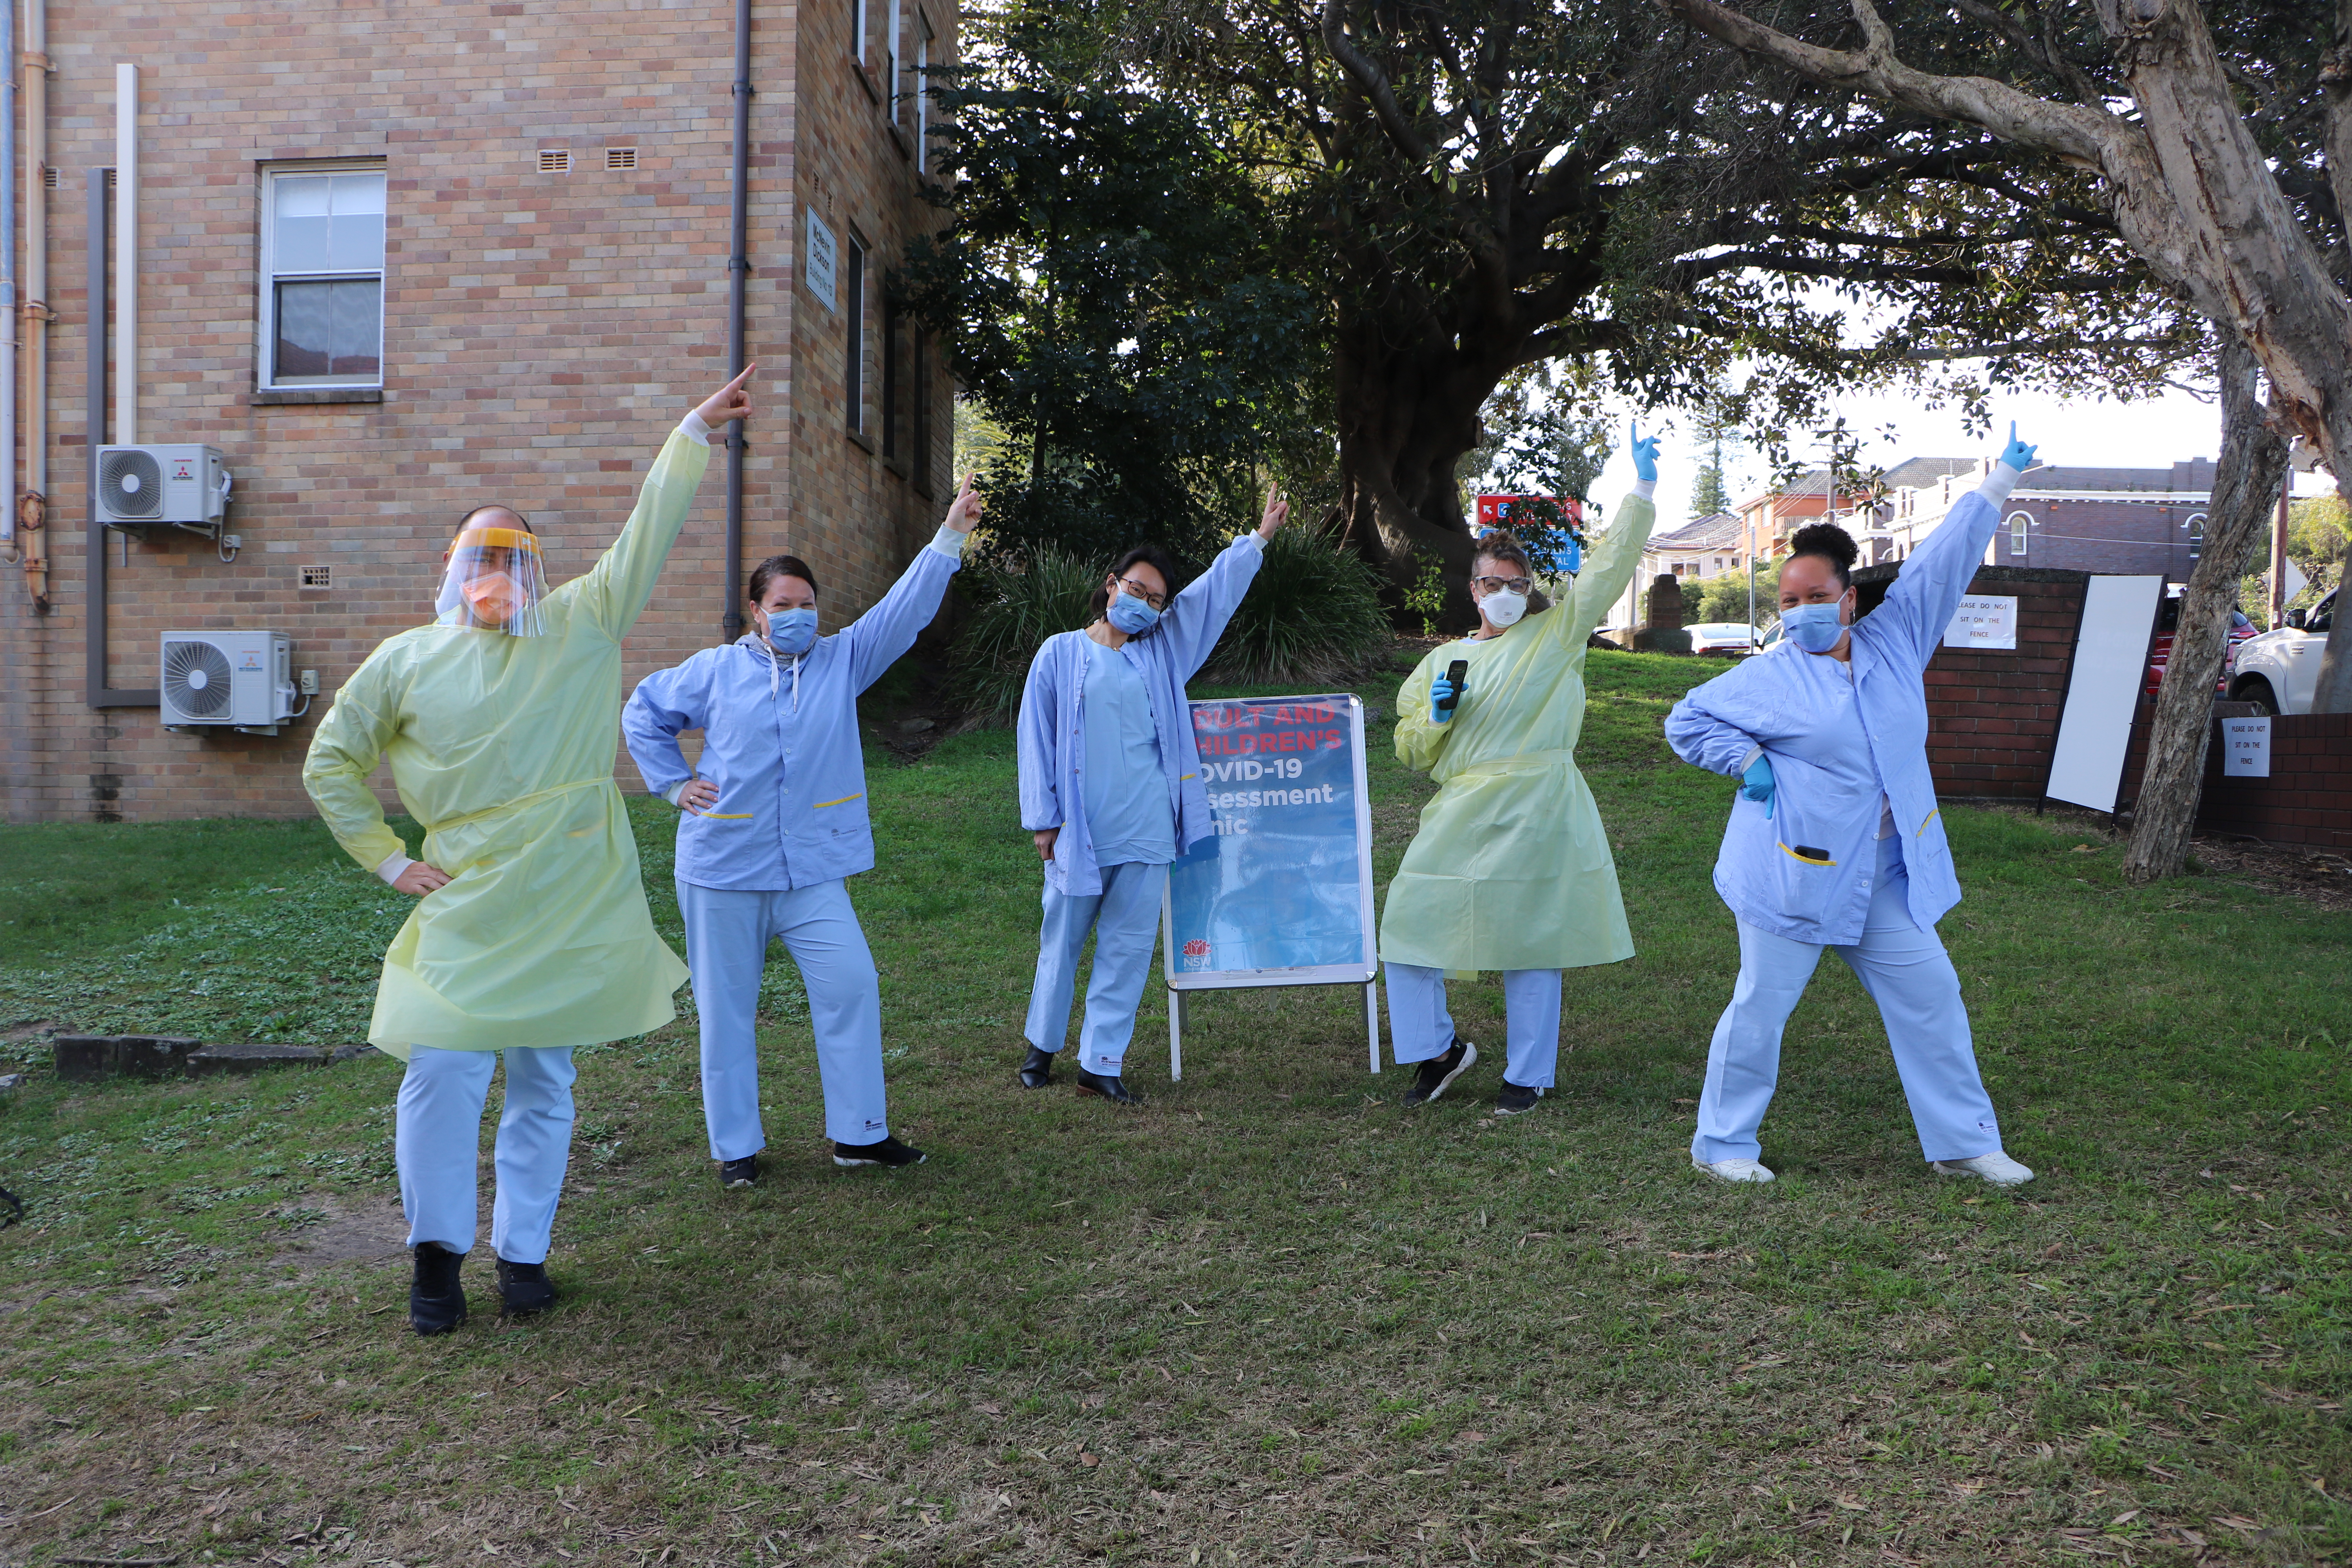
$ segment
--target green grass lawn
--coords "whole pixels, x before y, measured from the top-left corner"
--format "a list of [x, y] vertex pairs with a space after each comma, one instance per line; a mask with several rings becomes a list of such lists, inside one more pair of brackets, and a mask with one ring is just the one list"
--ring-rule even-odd
[[[1559, 1089], [1529, 1117], [1487, 1116], [1498, 1067], [1409, 1115], [1400, 1071], [1370, 1077], [1354, 991], [1228, 993], [1192, 1004], [1182, 1082], [1167, 1082], [1162, 994], [1148, 998], [1128, 1079], [1150, 1098], [1139, 1112], [1013, 1086], [1038, 910], [1035, 858], [1016, 820], [1009, 734], [961, 735], [912, 763], [869, 758], [881, 867], [853, 888], [882, 971], [895, 1122], [932, 1158], [908, 1172], [838, 1173], [826, 1160], [804, 1007], [781, 957], [768, 988], [771, 1176], [755, 1191], [720, 1194], [703, 1150], [690, 1026], [581, 1053], [579, 1141], [551, 1268], [568, 1303], [529, 1327], [497, 1323], [484, 1246], [467, 1268], [478, 1317], [431, 1343], [406, 1333], [386, 1059], [235, 1080], [67, 1089], [42, 1073], [0, 1103], [0, 1177], [30, 1208], [0, 1239], [0, 1561], [747, 1563], [2352, 1563], [2344, 1114], [2352, 1101], [2351, 921], [2212, 877], [2130, 889], [2104, 839], [2011, 811], [1946, 811], [1968, 900], [1945, 921], [2011, 1150], [2042, 1176], [2015, 1194], [1937, 1179], [1923, 1168], [1874, 1013], [1842, 964], [1826, 963], [1792, 1025], [1765, 1150], [1778, 1185], [1725, 1189], [1687, 1169], [1692, 1099], [1737, 961], [1731, 922], [1707, 879], [1730, 784], [1673, 763], [1657, 735], [1665, 706], [1709, 664], [1597, 654], [1583, 757], [1614, 844], [1640, 956], [1568, 978]], [[379, 952], [406, 908], [304, 824], [1, 828], [0, 1022], [334, 1043], [362, 1036]], [[1378, 722], [1371, 775], [1385, 881], [1428, 788], [1391, 762]], [[635, 802], [650, 898], [674, 941], [667, 806]], [[1499, 984], [1454, 988], [1465, 1033], [1500, 1041]]]

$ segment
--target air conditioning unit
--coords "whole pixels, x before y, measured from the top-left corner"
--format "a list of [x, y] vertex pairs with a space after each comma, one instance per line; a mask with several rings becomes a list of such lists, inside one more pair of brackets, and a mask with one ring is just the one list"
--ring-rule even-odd
[[290, 671], [290, 639], [284, 634], [268, 631], [235, 630], [210, 632], [169, 632], [161, 638], [160, 705], [164, 728], [184, 732], [226, 728], [247, 733], [276, 734], [282, 722], [294, 715], [295, 685]]
[[96, 461], [97, 511], [100, 522], [116, 528], [180, 527], [216, 533], [223, 523], [230, 489], [230, 476], [217, 449], [196, 443], [100, 447]]

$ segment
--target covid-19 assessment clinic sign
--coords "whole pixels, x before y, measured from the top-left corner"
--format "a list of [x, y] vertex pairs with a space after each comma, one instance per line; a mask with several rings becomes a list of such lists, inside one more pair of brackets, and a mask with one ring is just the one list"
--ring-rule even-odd
[[[1355, 984], [1367, 986], [1368, 1017], [1378, 1016], [1369, 988], [1377, 973], [1363, 708], [1357, 697], [1344, 695], [1193, 701], [1192, 714], [1214, 833], [1171, 865], [1163, 912], [1164, 973], [1171, 992], [1251, 986]], [[1171, 1068], [1181, 1071], [1181, 1004], [1171, 1010]]]

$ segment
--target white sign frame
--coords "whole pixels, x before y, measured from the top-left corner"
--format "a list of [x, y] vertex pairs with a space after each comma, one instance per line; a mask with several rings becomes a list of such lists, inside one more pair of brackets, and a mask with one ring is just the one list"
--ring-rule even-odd
[[804, 273], [807, 288], [812, 295], [831, 312], [838, 313], [837, 292], [839, 247], [836, 236], [812, 207], [806, 213]]
[[2224, 778], [2267, 778], [2272, 776], [2272, 718], [2267, 715], [2221, 719], [2223, 749], [2221, 772]]
[[2017, 647], [2018, 597], [2014, 595], [1964, 595], [1944, 633], [1943, 647], [2014, 651]]
[[1372, 819], [1369, 795], [1364, 703], [1353, 692], [1307, 695], [1195, 700], [1188, 703], [1187, 722], [1192, 708], [1232, 706], [1236, 703], [1274, 705], [1347, 702], [1352, 751], [1351, 768], [1363, 948], [1361, 959], [1355, 963], [1285, 968], [1218, 971], [1181, 971], [1177, 966], [1172, 919], [1173, 889], [1163, 893], [1160, 936], [1164, 984], [1168, 991], [1171, 1080], [1181, 1080], [1184, 998], [1192, 992], [1277, 986], [1360, 985], [1364, 987], [1370, 1070], [1377, 1076], [1381, 1070], [1378, 988], [1379, 957], [1372, 863]]
[[2134, 720], [2146, 678], [2156, 615], [2166, 581], [2161, 575], [2090, 575], [2043, 797], [2112, 814], [2116, 807]]

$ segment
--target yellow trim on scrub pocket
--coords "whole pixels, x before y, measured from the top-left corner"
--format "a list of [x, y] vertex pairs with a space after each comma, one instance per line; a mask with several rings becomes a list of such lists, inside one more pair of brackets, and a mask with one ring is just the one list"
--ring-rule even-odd
[[817, 804], [811, 809], [823, 809], [854, 801], [862, 797], [864, 792], [859, 792], [848, 796], [841, 797], [835, 800]]
[[696, 816], [707, 820], [740, 820], [751, 819], [754, 814], [749, 813], [730, 813], [724, 814], [709, 812], [690, 812], [689, 815]]
[[1930, 812], [1927, 817], [1923, 819], [1915, 834], [1915, 837], [1924, 835], [1926, 829], [1940, 814], [1940, 807]]
[[1792, 858], [1809, 867], [1820, 868], [1826, 867], [1834, 867], [1838, 864], [1834, 859], [1825, 858], [1817, 859], [1798, 854], [1792, 847], [1781, 842], [1779, 847]]

